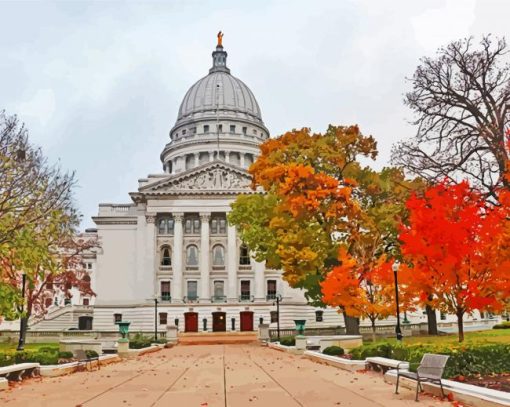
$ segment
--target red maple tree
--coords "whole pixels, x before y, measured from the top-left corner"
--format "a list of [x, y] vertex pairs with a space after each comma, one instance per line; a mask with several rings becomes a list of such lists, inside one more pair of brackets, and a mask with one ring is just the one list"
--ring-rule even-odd
[[502, 309], [504, 298], [508, 293], [510, 278], [507, 271], [509, 266], [508, 251], [505, 247], [508, 242], [508, 213], [506, 205], [493, 205], [487, 202], [478, 191], [472, 189], [467, 181], [455, 185], [446, 180], [436, 185], [428, 188], [422, 196], [414, 195], [407, 201], [409, 216], [408, 226], [402, 226], [402, 231], [399, 237], [402, 243], [402, 252], [407, 262], [413, 266], [412, 280], [405, 282], [415, 289], [421, 303], [432, 303], [436, 309], [456, 314], [458, 320], [459, 342], [464, 341], [463, 318], [466, 313], [476, 309], [481, 310], [496, 311]]

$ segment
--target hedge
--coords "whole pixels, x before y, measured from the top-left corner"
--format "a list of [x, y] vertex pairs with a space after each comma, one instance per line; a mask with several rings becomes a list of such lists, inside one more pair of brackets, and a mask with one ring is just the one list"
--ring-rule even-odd
[[493, 329], [510, 329], [510, 322], [506, 321], [504, 321], [500, 323], [493, 326]]
[[417, 366], [425, 353], [443, 354], [449, 356], [444, 375], [445, 379], [457, 376], [467, 376], [506, 373], [510, 373], [510, 344], [501, 344], [451, 345], [419, 345], [392, 344], [385, 342], [362, 346], [351, 350], [352, 359], [361, 360], [371, 356], [380, 356], [394, 359], [407, 361]]
[[143, 334], [139, 332], [134, 335], [130, 340], [129, 344], [129, 348], [134, 349], [139, 349], [147, 347], [149, 347], [153, 341], [153, 337], [143, 336]]
[[281, 337], [280, 340], [280, 344], [284, 346], [295, 346], [295, 337], [291, 336], [287, 336], [285, 337]]
[[326, 347], [322, 352], [324, 354], [334, 356], [339, 356], [344, 355], [344, 349], [338, 346], [328, 346], [330, 347]]

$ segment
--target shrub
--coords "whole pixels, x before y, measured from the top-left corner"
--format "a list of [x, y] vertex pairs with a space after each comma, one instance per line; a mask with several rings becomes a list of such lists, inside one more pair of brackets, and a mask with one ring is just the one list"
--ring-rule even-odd
[[67, 351], [63, 351], [58, 353], [59, 358], [64, 359], [72, 359], [74, 355], [73, 354], [72, 352]]
[[98, 353], [96, 351], [92, 350], [85, 350], [85, 354], [87, 358], [95, 358], [99, 357]]
[[39, 363], [42, 365], [52, 365], [58, 363], [58, 351], [53, 353], [51, 352], [39, 352], [41, 351], [33, 352], [25, 351], [21, 351], [14, 354], [14, 363], [18, 364], [19, 363], [26, 363], [28, 362]]
[[50, 347], [42, 347], [38, 349], [38, 352], [45, 353], [58, 353], [58, 348]]
[[280, 342], [281, 345], [286, 346], [295, 346], [295, 337], [291, 336], [286, 336], [288, 337], [281, 337]]
[[340, 356], [344, 354], [344, 349], [338, 346], [329, 346], [324, 349], [322, 353], [327, 355], [336, 356]]
[[351, 350], [350, 353], [352, 355], [352, 359], [357, 360], [363, 360], [369, 357], [379, 356], [384, 357], [391, 358], [392, 356], [391, 352], [392, 348], [391, 344], [386, 342], [379, 342], [374, 344], [360, 346]]
[[0, 353], [0, 367], [7, 366], [15, 363], [14, 356], [13, 354], [5, 353]]
[[143, 348], [148, 347], [150, 346], [154, 338], [152, 337], [144, 336], [141, 332], [137, 332], [130, 340], [129, 347], [132, 349], [139, 349]]
[[510, 329], [510, 322], [506, 321], [502, 321], [504, 322], [497, 324], [493, 326], [493, 329]]

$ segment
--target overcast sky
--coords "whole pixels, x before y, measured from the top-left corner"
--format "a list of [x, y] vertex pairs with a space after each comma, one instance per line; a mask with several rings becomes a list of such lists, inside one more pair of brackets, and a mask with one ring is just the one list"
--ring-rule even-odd
[[40, 146], [53, 162], [59, 160], [64, 169], [76, 172], [78, 184], [76, 199], [83, 216], [82, 228], [94, 226], [90, 217], [97, 213], [99, 202], [129, 203], [128, 192], [137, 190], [137, 179], [163, 170], [158, 156], [169, 139], [167, 134], [175, 121], [179, 105], [188, 88], [209, 71], [217, 31], [224, 30], [223, 40], [232, 74], [243, 80], [253, 91], [261, 107], [265, 123], [274, 137], [291, 128], [310, 127], [316, 131], [324, 131], [328, 124], [359, 124], [364, 134], [372, 134], [378, 141], [380, 156], [375, 166], [379, 168], [388, 163], [391, 145], [397, 140], [412, 136], [415, 130], [405, 122], [412, 116], [402, 102], [403, 94], [410, 88], [405, 78], [412, 75], [422, 56], [433, 55], [438, 47], [458, 38], [489, 33], [501, 36], [509, 33], [510, 0], [467, 0], [275, 1], [185, 1], [157, 2], [0, 2], [0, 108], [17, 115], [29, 128], [32, 141]]

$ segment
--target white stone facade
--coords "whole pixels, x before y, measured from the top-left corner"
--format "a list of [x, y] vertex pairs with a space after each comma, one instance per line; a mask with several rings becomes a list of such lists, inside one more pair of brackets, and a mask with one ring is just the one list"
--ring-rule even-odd
[[264, 264], [254, 261], [238, 237], [235, 227], [229, 226], [226, 219], [231, 204], [239, 194], [251, 194], [250, 178], [246, 170], [259, 154], [259, 145], [270, 136], [262, 120], [260, 109], [253, 94], [243, 82], [231, 75], [226, 65], [226, 52], [219, 46], [213, 54], [213, 65], [209, 74], [193, 85], [184, 97], [175, 126], [170, 131], [170, 140], [161, 154], [163, 172], [140, 179], [138, 191], [130, 194], [133, 204], [100, 204], [98, 216], [94, 217], [101, 249], [97, 255], [93, 279], [96, 294], [93, 329], [115, 329], [114, 318], [132, 321], [131, 330], [149, 330], [154, 328], [154, 298], [158, 298], [159, 329], [178, 320], [180, 330], [255, 330], [260, 320], [270, 323], [276, 294], [282, 295], [281, 318], [282, 326], [293, 327], [292, 321], [307, 313], [313, 326], [339, 326], [343, 319], [332, 309], [324, 312], [323, 321], [315, 323], [315, 308], [308, 306], [301, 290], [292, 289], [282, 280], [280, 271], [266, 269]]

